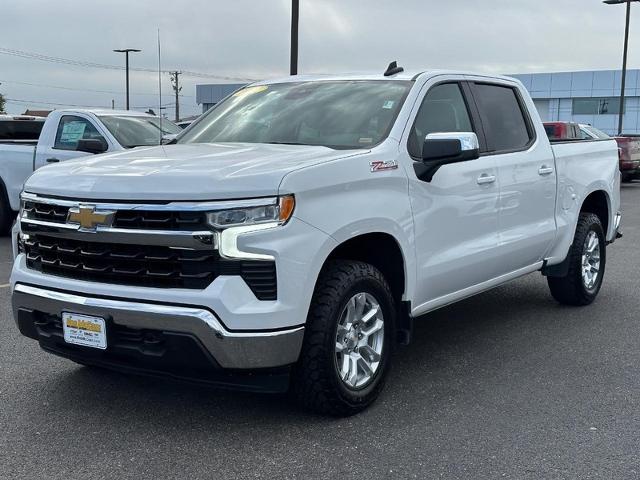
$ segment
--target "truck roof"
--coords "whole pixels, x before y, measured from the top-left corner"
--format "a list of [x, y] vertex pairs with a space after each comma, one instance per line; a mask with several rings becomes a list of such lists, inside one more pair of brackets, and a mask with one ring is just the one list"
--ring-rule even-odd
[[132, 110], [125, 110], [103, 109], [85, 109], [72, 108], [68, 109], [60, 109], [55, 112], [69, 112], [90, 113], [99, 116], [142, 116], [147, 117], [152, 115], [145, 112], [141, 112]]
[[426, 70], [418, 70], [403, 71], [386, 77], [383, 72], [371, 73], [363, 73], [323, 74], [302, 75], [290, 76], [260, 81], [255, 82], [251, 85], [263, 85], [307, 81], [336, 80], [389, 80], [406, 81], [414, 80], [424, 75], [429, 77], [443, 75], [464, 75], [513, 81], [517, 82], [517, 80], [511, 77], [475, 72], [451, 70], [440, 70], [436, 69]]

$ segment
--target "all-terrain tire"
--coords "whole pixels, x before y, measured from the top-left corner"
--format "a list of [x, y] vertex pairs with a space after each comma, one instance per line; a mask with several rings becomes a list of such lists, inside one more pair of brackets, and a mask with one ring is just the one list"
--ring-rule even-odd
[[[363, 410], [373, 403], [382, 391], [389, 368], [395, 340], [396, 309], [391, 291], [382, 273], [373, 266], [364, 262], [343, 260], [329, 261], [319, 276], [308, 315], [301, 355], [292, 375], [292, 389], [298, 401], [306, 408], [317, 413], [339, 416], [350, 416]], [[374, 296], [382, 311], [384, 319], [384, 333], [380, 363], [371, 380], [361, 388], [350, 388], [339, 375], [336, 358], [336, 341], [338, 324], [348, 301], [359, 292]]]
[[[606, 242], [602, 224], [598, 216], [592, 213], [584, 212], [580, 214], [573, 242], [568, 253], [568, 273], [562, 277], [547, 277], [548, 284], [552, 295], [559, 303], [574, 306], [583, 306], [592, 303], [597, 296], [603, 281], [606, 262]], [[598, 274], [594, 285], [589, 288], [584, 282], [582, 271], [585, 242], [590, 232], [595, 232], [599, 242], [600, 260]]]

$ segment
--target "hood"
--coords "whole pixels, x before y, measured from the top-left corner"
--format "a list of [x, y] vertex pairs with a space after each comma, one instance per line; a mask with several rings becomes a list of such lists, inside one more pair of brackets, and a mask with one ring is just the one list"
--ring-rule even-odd
[[154, 200], [158, 201], [199, 200], [212, 200], [276, 195], [281, 181], [288, 172], [331, 160], [367, 153], [362, 150], [334, 150], [326, 147], [316, 146], [253, 144], [180, 144], [136, 149], [82, 158], [44, 167], [36, 171], [26, 182], [25, 191], [38, 194], [72, 198], [103, 200]]

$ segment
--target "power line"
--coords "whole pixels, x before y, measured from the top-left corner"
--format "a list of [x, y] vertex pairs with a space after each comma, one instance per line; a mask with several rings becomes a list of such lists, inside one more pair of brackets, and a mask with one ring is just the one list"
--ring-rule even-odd
[[[120, 91], [99, 90], [80, 88], [69, 87], [45, 84], [42, 84], [25, 82], [9, 80], [0, 80], [0, 83], [16, 84], [36, 87], [45, 88], [51, 88], [72, 91], [88, 92], [97, 93], [114, 94], [121, 95], [124, 93]], [[134, 91], [133, 95], [153, 96], [157, 97], [158, 93], [135, 93]], [[180, 95], [180, 97], [193, 98], [193, 96], [187, 95]]]
[[[80, 60], [76, 60], [62, 57], [56, 57], [37, 53], [14, 49], [0, 47], [0, 54], [22, 58], [60, 64], [84, 67], [89, 68], [93, 68], [123, 71], [126, 67], [115, 65], [105, 64]], [[204, 78], [212, 78], [233, 81], [253, 81], [253, 79], [237, 77], [233, 77], [209, 74], [190, 71], [183, 71], [182, 74], [186, 76]], [[135, 71], [157, 73], [157, 69], [136, 67], [129, 70]], [[163, 70], [162, 73], [172, 73], [168, 70]]]
[[[94, 105], [72, 104], [64, 103], [46, 102], [34, 100], [19, 99], [11, 98], [5, 98], [7, 103], [18, 104], [31, 104], [40, 105], [57, 106], [70, 107], [93, 108], [110, 108], [110, 106], [102, 105]], [[157, 105], [147, 105], [145, 106], [138, 106], [132, 107], [137, 109], [152, 108], [157, 108]], [[162, 105], [163, 108], [170, 107], [176, 105], [172, 102]]]
[[55, 106], [71, 107], [92, 108], [109, 108], [109, 106], [103, 105], [89, 105], [71, 104], [63, 103], [45, 102], [33, 100], [6, 98], [7, 103], [18, 104], [25, 104]]

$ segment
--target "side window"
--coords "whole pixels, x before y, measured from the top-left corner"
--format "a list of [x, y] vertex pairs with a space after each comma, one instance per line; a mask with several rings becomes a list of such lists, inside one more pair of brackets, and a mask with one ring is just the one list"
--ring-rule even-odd
[[97, 130], [93, 124], [87, 120], [81, 117], [70, 115], [66, 115], [61, 118], [58, 126], [54, 146], [55, 149], [70, 150], [77, 150], [77, 145], [79, 139], [103, 139], [103, 137]]
[[448, 83], [435, 86], [428, 91], [420, 107], [410, 134], [407, 148], [411, 157], [421, 157], [423, 145], [426, 136], [431, 133], [458, 132], [474, 132], [464, 98], [459, 83]]
[[487, 84], [474, 84], [474, 95], [482, 123], [489, 151], [495, 152], [524, 149], [533, 138], [533, 133], [530, 129], [522, 107], [514, 89], [510, 87]]

